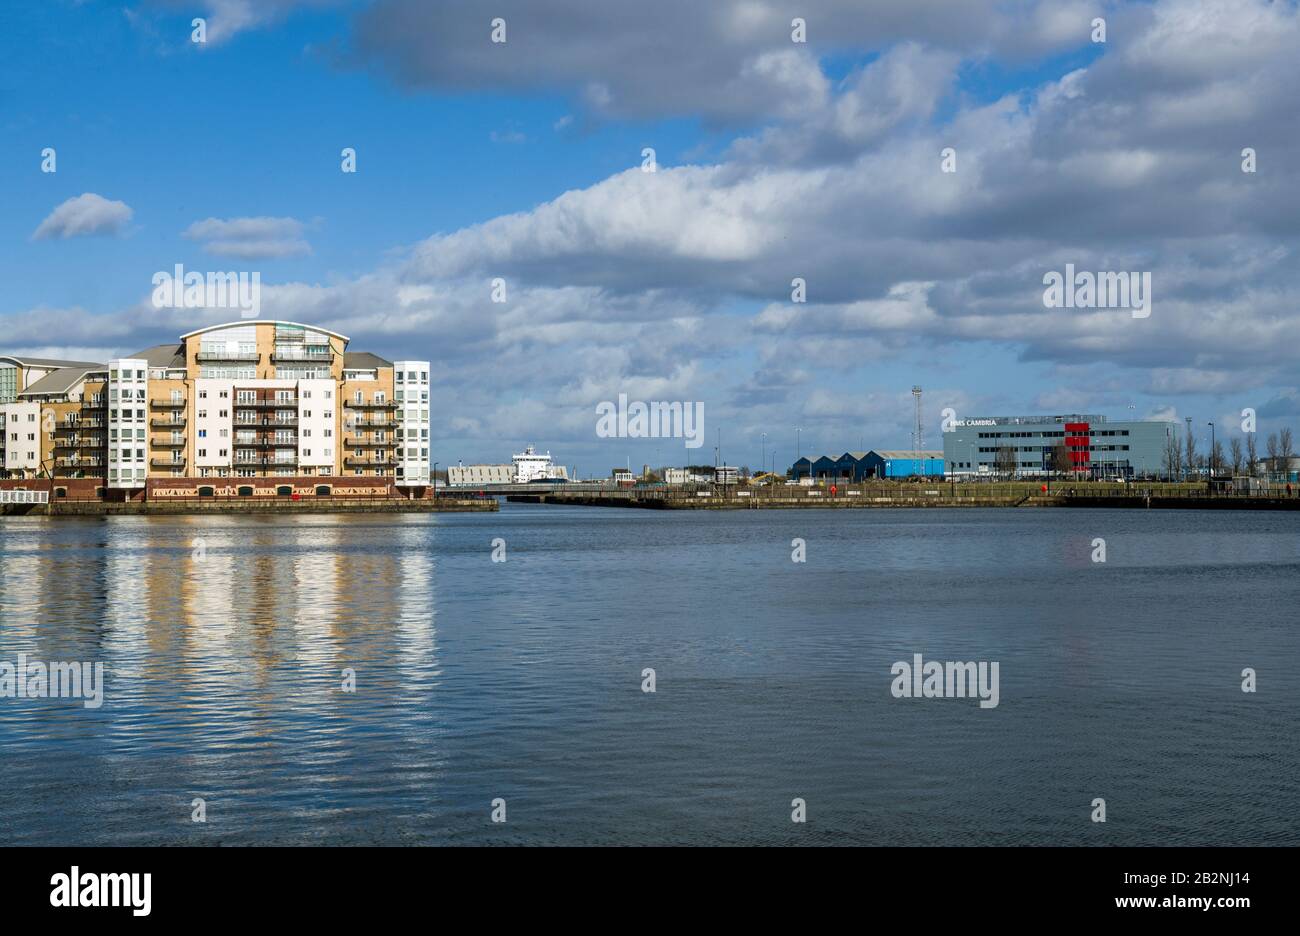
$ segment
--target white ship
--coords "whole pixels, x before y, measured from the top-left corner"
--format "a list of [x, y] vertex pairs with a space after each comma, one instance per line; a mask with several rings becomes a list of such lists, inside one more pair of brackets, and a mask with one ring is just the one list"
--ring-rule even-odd
[[527, 445], [522, 453], [512, 455], [515, 483], [528, 483], [535, 479], [567, 479], [567, 467], [560, 465], [554, 465], [549, 451], [544, 454], [537, 454], [533, 445]]

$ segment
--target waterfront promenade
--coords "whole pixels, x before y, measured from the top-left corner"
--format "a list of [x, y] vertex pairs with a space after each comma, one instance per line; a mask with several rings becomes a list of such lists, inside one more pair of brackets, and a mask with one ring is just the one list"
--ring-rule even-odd
[[1161, 483], [1057, 482], [955, 483], [936, 481], [924, 482], [870, 482], [858, 484], [813, 486], [754, 486], [681, 488], [648, 486], [640, 487], [567, 490], [558, 487], [544, 492], [506, 495], [510, 502], [671, 510], [678, 509], [837, 509], [907, 507], [1067, 507], [1222, 509], [1300, 509], [1300, 496], [1281, 486], [1250, 494], [1211, 490], [1204, 484]]

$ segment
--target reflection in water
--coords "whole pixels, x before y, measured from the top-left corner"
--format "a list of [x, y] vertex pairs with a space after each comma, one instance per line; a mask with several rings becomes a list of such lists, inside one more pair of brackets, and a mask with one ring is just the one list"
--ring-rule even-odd
[[[0, 843], [62, 843], [789, 842], [788, 802], [797, 793], [817, 802], [818, 823], [800, 831], [800, 841], [931, 843], [1090, 843], [1092, 829], [1077, 816], [1096, 790], [1116, 791], [1127, 820], [1106, 830], [1108, 844], [1300, 842], [1300, 758], [1290, 732], [1300, 711], [1300, 674], [1271, 668], [1268, 693], [1242, 695], [1239, 671], [1297, 657], [1300, 635], [1290, 622], [1300, 591], [1300, 556], [1289, 516], [1087, 511], [857, 511], [682, 514], [512, 506], [497, 515], [0, 519], [0, 658], [104, 662], [105, 705], [92, 711], [71, 700], [0, 699]], [[892, 699], [890, 665], [912, 655], [1001, 662], [1002, 704], [996, 709]], [[500, 795], [511, 804], [506, 827], [488, 822], [489, 802]], [[1086, 561], [1092, 537], [1106, 534], [1107, 565]], [[808, 538], [809, 562], [790, 564], [788, 542]], [[657, 669], [658, 693], [639, 691], [644, 666]], [[508, 562], [490, 561], [494, 537], [508, 540]], [[206, 800], [208, 823], [190, 822], [194, 798]]]

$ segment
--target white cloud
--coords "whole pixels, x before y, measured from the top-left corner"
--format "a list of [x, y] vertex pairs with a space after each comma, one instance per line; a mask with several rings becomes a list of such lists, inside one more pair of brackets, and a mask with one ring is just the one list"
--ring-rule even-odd
[[210, 218], [191, 224], [182, 234], [183, 238], [203, 242], [204, 250], [214, 255], [235, 257], [241, 259], [272, 259], [311, 254], [311, 245], [301, 236], [305, 225], [292, 217], [245, 217], [222, 219]]
[[34, 240], [110, 234], [118, 234], [133, 216], [132, 210], [125, 202], [109, 200], [95, 193], [85, 193], [60, 203], [32, 234]]

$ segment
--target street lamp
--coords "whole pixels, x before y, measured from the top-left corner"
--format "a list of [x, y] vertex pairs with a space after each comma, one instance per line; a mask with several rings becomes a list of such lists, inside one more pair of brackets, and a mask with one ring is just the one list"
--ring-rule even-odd
[[439, 463], [435, 461], [433, 464], [431, 475], [431, 480], [433, 487], [433, 496], [436, 498], [438, 494], [437, 479], [436, 475], [437, 473], [437, 467]]
[[766, 433], [761, 433], [762, 448], [762, 452], [761, 465], [766, 466], [766, 455], [765, 451]]
[[1217, 466], [1214, 462], [1214, 423], [1210, 421], [1210, 481], [1214, 481], [1214, 470]]

